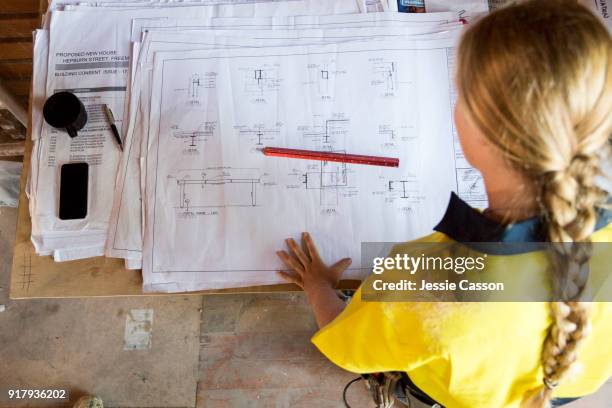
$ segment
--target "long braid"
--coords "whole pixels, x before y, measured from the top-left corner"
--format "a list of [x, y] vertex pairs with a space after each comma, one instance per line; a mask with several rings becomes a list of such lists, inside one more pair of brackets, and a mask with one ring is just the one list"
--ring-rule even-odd
[[553, 243], [550, 253], [552, 285], [553, 296], [560, 301], [550, 303], [552, 322], [545, 340], [541, 357], [543, 369], [543, 387], [528, 395], [524, 405], [528, 407], [546, 407], [552, 396], [552, 392], [571, 370], [577, 359], [577, 352], [580, 345], [590, 332], [589, 315], [589, 304], [581, 301], [584, 297], [589, 274], [588, 261], [591, 255], [590, 236], [595, 229], [596, 217], [596, 207], [605, 195], [594, 183], [599, 171], [599, 156], [595, 154], [587, 155], [577, 153], [571, 161], [567, 169], [561, 172], [555, 171], [546, 174], [541, 183], [542, 211], [546, 217], [549, 240]]
[[544, 388], [532, 401], [534, 406], [545, 406], [550, 399], [553, 390], [570, 371], [577, 358], [577, 351], [582, 341], [589, 334], [590, 326], [588, 318], [589, 304], [579, 301], [587, 296], [585, 292], [589, 274], [588, 263], [592, 249], [589, 242], [596, 225], [596, 206], [606, 199], [607, 193], [596, 185], [596, 179], [600, 172], [600, 152], [576, 153], [565, 172], [550, 172], [542, 182], [541, 202], [543, 213], [546, 214], [549, 240], [554, 243], [551, 252], [551, 272], [553, 293], [559, 301], [550, 304], [553, 321], [543, 346], [542, 359], [544, 374]]

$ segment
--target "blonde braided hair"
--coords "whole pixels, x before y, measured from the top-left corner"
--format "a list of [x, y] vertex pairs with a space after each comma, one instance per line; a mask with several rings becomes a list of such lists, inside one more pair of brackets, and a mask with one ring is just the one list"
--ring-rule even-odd
[[610, 195], [597, 186], [596, 181], [601, 172], [600, 162], [609, 152], [609, 141], [612, 131], [612, 41], [608, 32], [595, 15], [573, 0], [531, 0], [496, 11], [471, 26], [463, 36], [458, 52], [457, 83], [461, 100], [469, 116], [490, 142], [500, 150], [511, 164], [533, 182], [540, 210], [546, 225], [548, 238], [553, 243], [550, 255], [551, 286], [554, 302], [550, 303], [552, 321], [542, 348], [541, 359], [543, 370], [542, 385], [525, 394], [523, 407], [547, 407], [553, 391], [573, 367], [579, 346], [590, 330], [588, 303], [580, 301], [585, 299], [588, 279], [588, 261], [591, 255], [590, 237], [595, 229], [597, 218], [597, 207], [604, 204]]

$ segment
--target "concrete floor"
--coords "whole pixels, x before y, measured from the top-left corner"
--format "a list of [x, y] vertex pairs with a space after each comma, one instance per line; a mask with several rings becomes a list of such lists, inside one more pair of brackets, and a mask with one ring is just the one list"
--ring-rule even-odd
[[[93, 394], [101, 396], [108, 407], [342, 407], [341, 393], [345, 384], [356, 376], [336, 367], [325, 359], [309, 341], [317, 326], [302, 294], [199, 296], [171, 296], [116, 298], [9, 300], [9, 277], [17, 210], [0, 206], [0, 304], [6, 308], [0, 315], [0, 407], [69, 407], [80, 395]], [[142, 350], [126, 350], [126, 324], [134, 310], [153, 310], [150, 347]], [[6, 388], [25, 387], [70, 389], [70, 401], [9, 401], [6, 397]], [[355, 387], [349, 399], [353, 407], [368, 407], [363, 401], [364, 391]]]
[[[339, 369], [325, 359], [308, 341], [317, 328], [304, 297], [300, 294], [148, 297], [116, 298], [28, 300], [12, 301], [8, 299], [9, 279], [16, 215], [16, 209], [0, 207], [0, 304], [7, 309], [0, 313], [0, 407], [42, 406], [67, 407], [82, 394], [96, 394], [103, 398], [107, 406], [124, 407], [276, 407], [343, 407], [341, 392], [345, 384], [355, 376]], [[51, 401], [7, 401], [6, 390], [12, 387], [65, 388], [70, 390], [70, 400], [59, 403]], [[572, 408], [608, 408], [612, 399], [612, 382], [595, 395], [568, 406]], [[352, 407], [372, 407], [362, 386], [358, 384], [350, 389], [349, 400]], [[139, 310], [152, 311], [152, 321], [142, 325], [132, 324]]]

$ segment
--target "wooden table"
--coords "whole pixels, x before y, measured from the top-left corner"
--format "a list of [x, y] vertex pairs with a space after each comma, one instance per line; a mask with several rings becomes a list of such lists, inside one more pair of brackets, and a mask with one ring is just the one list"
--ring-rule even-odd
[[[14, 299], [31, 298], [101, 297], [118, 296], [151, 295], [142, 291], [142, 275], [140, 270], [125, 270], [123, 259], [99, 257], [56, 263], [51, 256], [37, 256], [31, 240], [31, 222], [28, 206], [28, 199], [25, 193], [25, 185], [30, 166], [32, 148], [31, 131], [31, 117], [32, 102], [30, 98], [28, 134], [26, 140], [22, 175], [20, 182], [20, 191], [17, 226], [11, 275], [10, 297]], [[203, 291], [189, 293], [198, 294], [286, 292], [301, 290], [294, 284], [279, 284], [274, 285]], [[357, 288], [359, 281], [341, 281], [341, 288]]]

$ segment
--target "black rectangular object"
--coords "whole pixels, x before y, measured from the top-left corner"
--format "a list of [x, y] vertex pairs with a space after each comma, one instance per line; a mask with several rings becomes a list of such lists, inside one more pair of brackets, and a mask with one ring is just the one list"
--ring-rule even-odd
[[59, 205], [59, 218], [63, 220], [80, 219], [85, 218], [87, 214], [88, 198], [88, 163], [69, 163], [61, 166]]

